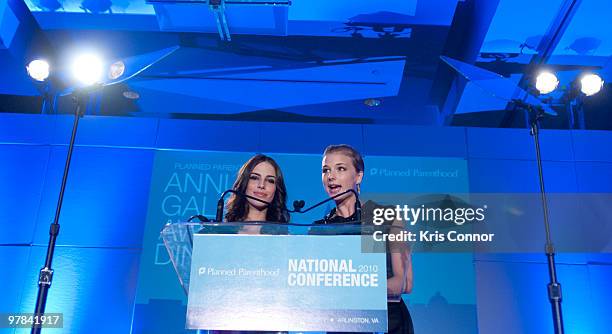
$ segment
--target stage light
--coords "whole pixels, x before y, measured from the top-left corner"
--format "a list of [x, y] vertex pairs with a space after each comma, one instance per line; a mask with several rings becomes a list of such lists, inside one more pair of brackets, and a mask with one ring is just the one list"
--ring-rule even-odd
[[595, 74], [586, 74], [580, 79], [581, 89], [580, 87], [581, 92], [585, 94], [586, 96], [590, 96], [598, 93], [602, 89], [604, 82], [601, 77]]
[[536, 83], [536, 89], [542, 94], [546, 94], [550, 93], [556, 89], [559, 83], [559, 81], [555, 75], [551, 72], [543, 71], [537, 76]]
[[81, 83], [85, 85], [90, 85], [98, 83], [102, 80], [103, 72], [103, 64], [99, 57], [95, 55], [91, 54], [84, 54], [79, 56], [73, 61], [72, 67], [72, 74], [74, 78]]
[[115, 80], [121, 77], [125, 72], [125, 65], [123, 61], [117, 61], [110, 66], [109, 73], [109, 79], [114, 80]]
[[132, 91], [127, 90], [129, 91], [125, 91], [121, 94], [126, 98], [132, 100], [136, 100], [140, 98], [140, 97], [139, 93]]
[[370, 107], [378, 107], [383, 102], [379, 99], [372, 98], [364, 100], [364, 104]]
[[30, 62], [26, 68], [29, 76], [33, 79], [41, 82], [46, 80], [49, 76], [49, 63], [43, 60], [37, 59]]

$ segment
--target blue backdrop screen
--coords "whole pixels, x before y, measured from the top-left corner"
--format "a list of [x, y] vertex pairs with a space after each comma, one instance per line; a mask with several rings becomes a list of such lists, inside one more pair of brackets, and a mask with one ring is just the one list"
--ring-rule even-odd
[[[165, 223], [185, 220], [192, 215], [199, 214], [214, 217], [218, 198], [224, 190], [231, 188], [239, 169], [254, 153], [165, 150], [159, 150], [155, 156], [141, 258], [133, 328], [133, 333], [179, 333], [185, 331], [186, 296], [178, 280], [159, 234]], [[415, 290], [411, 294], [404, 296], [412, 312], [420, 314], [419, 320], [414, 326], [422, 333], [431, 331], [426, 329], [430, 321], [452, 313], [459, 319], [466, 333], [476, 332], [475, 284], [472, 254], [413, 254]], [[366, 156], [362, 192], [366, 197], [368, 193], [400, 192], [407, 193], [469, 193], [466, 160], [459, 158], [377, 156]], [[317, 154], [270, 154], [281, 166], [288, 190], [288, 207], [296, 199], [306, 200], [307, 206], [326, 198], [321, 181], [321, 156]], [[292, 215], [292, 222], [307, 224], [320, 218], [333, 207], [332, 203], [303, 215]], [[441, 309], [435, 309], [435, 302], [441, 300], [449, 307]], [[453, 279], [439, 273], [452, 267]]]

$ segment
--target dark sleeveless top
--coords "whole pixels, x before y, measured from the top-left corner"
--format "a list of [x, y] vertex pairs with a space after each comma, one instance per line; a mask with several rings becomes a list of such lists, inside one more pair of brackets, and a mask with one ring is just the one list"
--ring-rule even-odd
[[[414, 329], [411, 316], [402, 298], [400, 303], [392, 302], [388, 302], [388, 334], [414, 334]], [[362, 215], [361, 224], [365, 226], [370, 226], [374, 228], [370, 231], [381, 230], [385, 233], [389, 233], [392, 222], [385, 221], [381, 226], [374, 226], [373, 221], [373, 212], [375, 208], [384, 208], [385, 206], [380, 205], [372, 201], [367, 201], [362, 206]], [[344, 217], [336, 215], [336, 208], [333, 208], [324, 218], [315, 222], [315, 224], [348, 224], [357, 222], [356, 211], [351, 217]], [[385, 242], [386, 257], [387, 279], [393, 277], [393, 267], [391, 259], [391, 252], [389, 248], [389, 244]], [[328, 334], [364, 334], [362, 333], [342, 333], [328, 332]]]
[[[375, 230], [381, 230], [385, 233], [389, 232], [391, 222], [386, 222], [381, 226], [374, 226], [372, 222], [373, 220], [373, 213], [374, 209], [384, 207], [370, 200], [362, 204], [362, 211], [361, 224], [365, 226], [369, 226], [373, 227], [372, 232]], [[333, 208], [324, 218], [315, 222], [315, 224], [342, 224], [357, 223], [357, 213], [355, 212], [349, 217], [344, 217], [337, 215], [336, 208]], [[393, 277], [393, 268], [391, 258], [391, 252], [388, 243], [385, 243], [386, 257], [387, 279]]]

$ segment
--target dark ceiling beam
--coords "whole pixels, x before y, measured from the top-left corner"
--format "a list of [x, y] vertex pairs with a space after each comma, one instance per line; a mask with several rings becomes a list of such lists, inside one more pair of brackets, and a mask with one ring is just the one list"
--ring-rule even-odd
[[[473, 65], [476, 60], [497, 9], [500, 0], [470, 0], [459, 2], [451, 26], [444, 49], [441, 54]], [[438, 58], [437, 60], [439, 64], [430, 95], [430, 104], [437, 105], [440, 112], [440, 125], [451, 125], [454, 114], [465, 87], [466, 80], [445, 64]]]
[[547, 62], [553, 53], [579, 7], [583, 0], [565, 0], [562, 5], [556, 16], [552, 22], [546, 33], [541, 40], [537, 48], [538, 53], [533, 58], [531, 63], [536, 64], [543, 64]]
[[9, 49], [15, 58], [26, 58], [29, 56], [38, 55], [42, 56], [44, 54], [49, 58], [51, 58], [53, 50], [50, 48], [50, 44], [44, 35], [38, 24], [25, 3], [24, 0], [8, 0], [8, 6], [19, 20], [19, 25], [14, 38]]

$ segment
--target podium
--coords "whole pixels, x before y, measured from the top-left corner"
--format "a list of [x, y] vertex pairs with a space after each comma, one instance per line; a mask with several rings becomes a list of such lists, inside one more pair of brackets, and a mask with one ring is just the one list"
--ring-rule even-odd
[[168, 224], [163, 228], [161, 235], [180, 283], [188, 298], [186, 329], [257, 331], [316, 331], [385, 332], [387, 328], [387, 301], [398, 301], [402, 293], [387, 288], [387, 280], [395, 271], [390, 267], [392, 256], [386, 243], [372, 242], [372, 234], [376, 227], [357, 224], [305, 225], [258, 222], [228, 223], [203, 223], [181, 222]]

